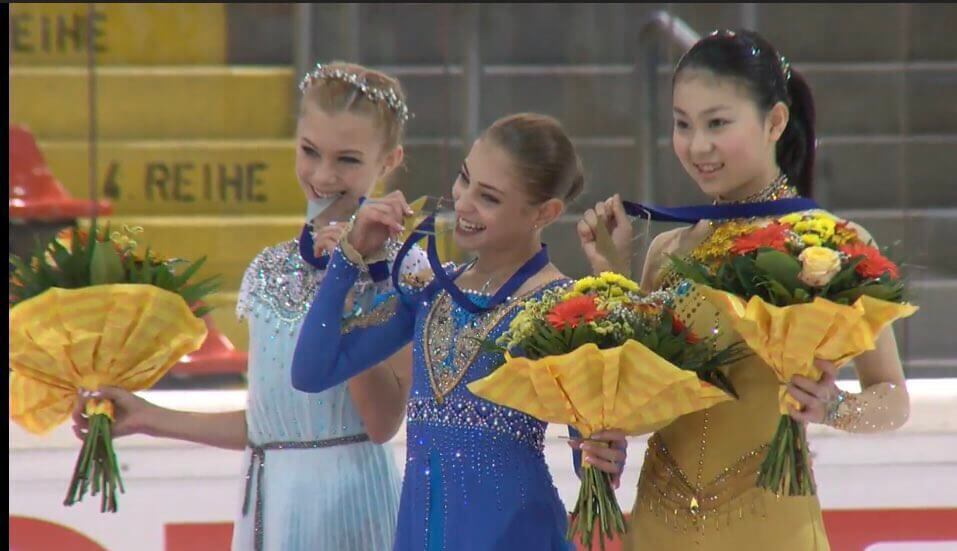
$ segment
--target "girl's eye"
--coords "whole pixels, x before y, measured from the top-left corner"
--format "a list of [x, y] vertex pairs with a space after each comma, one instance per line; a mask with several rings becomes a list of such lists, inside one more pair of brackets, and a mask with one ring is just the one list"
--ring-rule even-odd
[[689, 124], [688, 123], [684, 121], [676, 120], [675, 123], [675, 127], [683, 130], [688, 128]]
[[724, 126], [728, 124], [729, 121], [725, 119], [712, 119], [709, 123], [709, 127], [712, 128], [719, 128]]
[[353, 157], [341, 157], [340, 160], [342, 162], [352, 164], [359, 164], [362, 162], [358, 159]]
[[318, 156], [318, 154], [315, 150], [310, 147], [306, 146], [302, 146], [302, 152], [308, 156], [313, 157]]
[[459, 170], [457, 174], [457, 178], [462, 182], [467, 185], [469, 182], [468, 178], [465, 173], [461, 170]]
[[494, 204], [498, 204], [501, 203], [499, 199], [491, 195], [487, 194], [482, 194], [482, 198]]

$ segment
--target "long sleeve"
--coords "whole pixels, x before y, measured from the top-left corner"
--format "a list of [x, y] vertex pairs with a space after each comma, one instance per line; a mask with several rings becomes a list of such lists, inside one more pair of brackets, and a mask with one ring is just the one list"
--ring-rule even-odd
[[304, 320], [292, 361], [291, 376], [293, 387], [304, 392], [320, 392], [337, 385], [388, 358], [412, 339], [416, 312], [393, 290], [369, 313], [349, 321], [347, 327], [343, 327], [342, 314], [345, 301], [359, 274], [359, 270], [345, 259], [340, 250], [335, 250], [321, 285]]

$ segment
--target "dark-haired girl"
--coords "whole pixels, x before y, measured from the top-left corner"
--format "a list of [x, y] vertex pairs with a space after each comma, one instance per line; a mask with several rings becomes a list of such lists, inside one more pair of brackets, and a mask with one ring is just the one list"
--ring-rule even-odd
[[[674, 150], [687, 173], [715, 203], [740, 205], [741, 217], [728, 220], [702, 220], [693, 225], [663, 233], [652, 241], [641, 278], [643, 290], [673, 288], [680, 294], [683, 284], [668, 262], [668, 256], [725, 255], [736, 224], [752, 220], [743, 215], [750, 203], [812, 194], [815, 147], [813, 98], [805, 79], [765, 40], [754, 32], [719, 31], [699, 41], [677, 64], [673, 80]], [[650, 437], [624, 549], [669, 550], [673, 549], [809, 551], [829, 549], [817, 496], [779, 497], [756, 487], [756, 475], [778, 420], [778, 382], [771, 370], [754, 355], [726, 368], [740, 399], [682, 417]], [[789, 414], [802, 422], [824, 423], [849, 432], [871, 432], [895, 429], [907, 421], [909, 401], [893, 331], [886, 329], [879, 337], [875, 349], [856, 358], [855, 363], [863, 392], [845, 393], [835, 385], [835, 365], [820, 361], [824, 376], [819, 382], [795, 376], [786, 389], [803, 407]], [[632, 228], [617, 195], [587, 212], [578, 227], [582, 244], [595, 272], [614, 267], [595, 248], [595, 230], [601, 222], [610, 230], [620, 258], [629, 258]], [[678, 310], [699, 334], [718, 334], [720, 347], [737, 339], [712, 306], [692, 290], [679, 300]], [[870, 236], [860, 227], [850, 223], [867, 240]]]

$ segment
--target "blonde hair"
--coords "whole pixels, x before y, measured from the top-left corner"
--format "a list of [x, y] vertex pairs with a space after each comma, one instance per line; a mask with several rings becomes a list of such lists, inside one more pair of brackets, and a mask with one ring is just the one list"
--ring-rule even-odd
[[408, 117], [405, 105], [405, 95], [398, 80], [382, 72], [356, 64], [337, 61], [327, 64], [317, 65], [317, 70], [305, 76], [300, 86], [303, 92], [299, 112], [302, 117], [307, 105], [317, 107], [327, 114], [334, 114], [348, 112], [371, 117], [376, 128], [382, 133], [384, 151], [389, 151], [400, 145], [403, 141], [406, 121]]

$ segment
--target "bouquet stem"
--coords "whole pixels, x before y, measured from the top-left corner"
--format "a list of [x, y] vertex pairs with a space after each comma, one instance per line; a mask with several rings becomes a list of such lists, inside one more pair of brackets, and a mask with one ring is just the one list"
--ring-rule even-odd
[[757, 486], [771, 491], [777, 495], [798, 496], [815, 495], [816, 489], [810, 467], [807, 442], [802, 424], [786, 415], [782, 415], [757, 477]]
[[571, 542], [576, 535], [580, 535], [580, 543], [587, 549], [591, 550], [594, 529], [598, 520], [600, 548], [604, 551], [606, 539], [614, 537], [625, 532], [625, 527], [622, 513], [611, 485], [611, 475], [586, 464], [582, 466], [581, 478], [582, 482], [576, 506], [571, 516], [566, 536]]
[[77, 459], [64, 505], [69, 506], [81, 501], [89, 489], [93, 497], [102, 492], [101, 503], [101, 512], [117, 512], [117, 488], [121, 492], [125, 492], [119, 471], [111, 436], [112, 416], [112, 404], [107, 401], [91, 401], [86, 404], [85, 410], [89, 418], [88, 431]]

